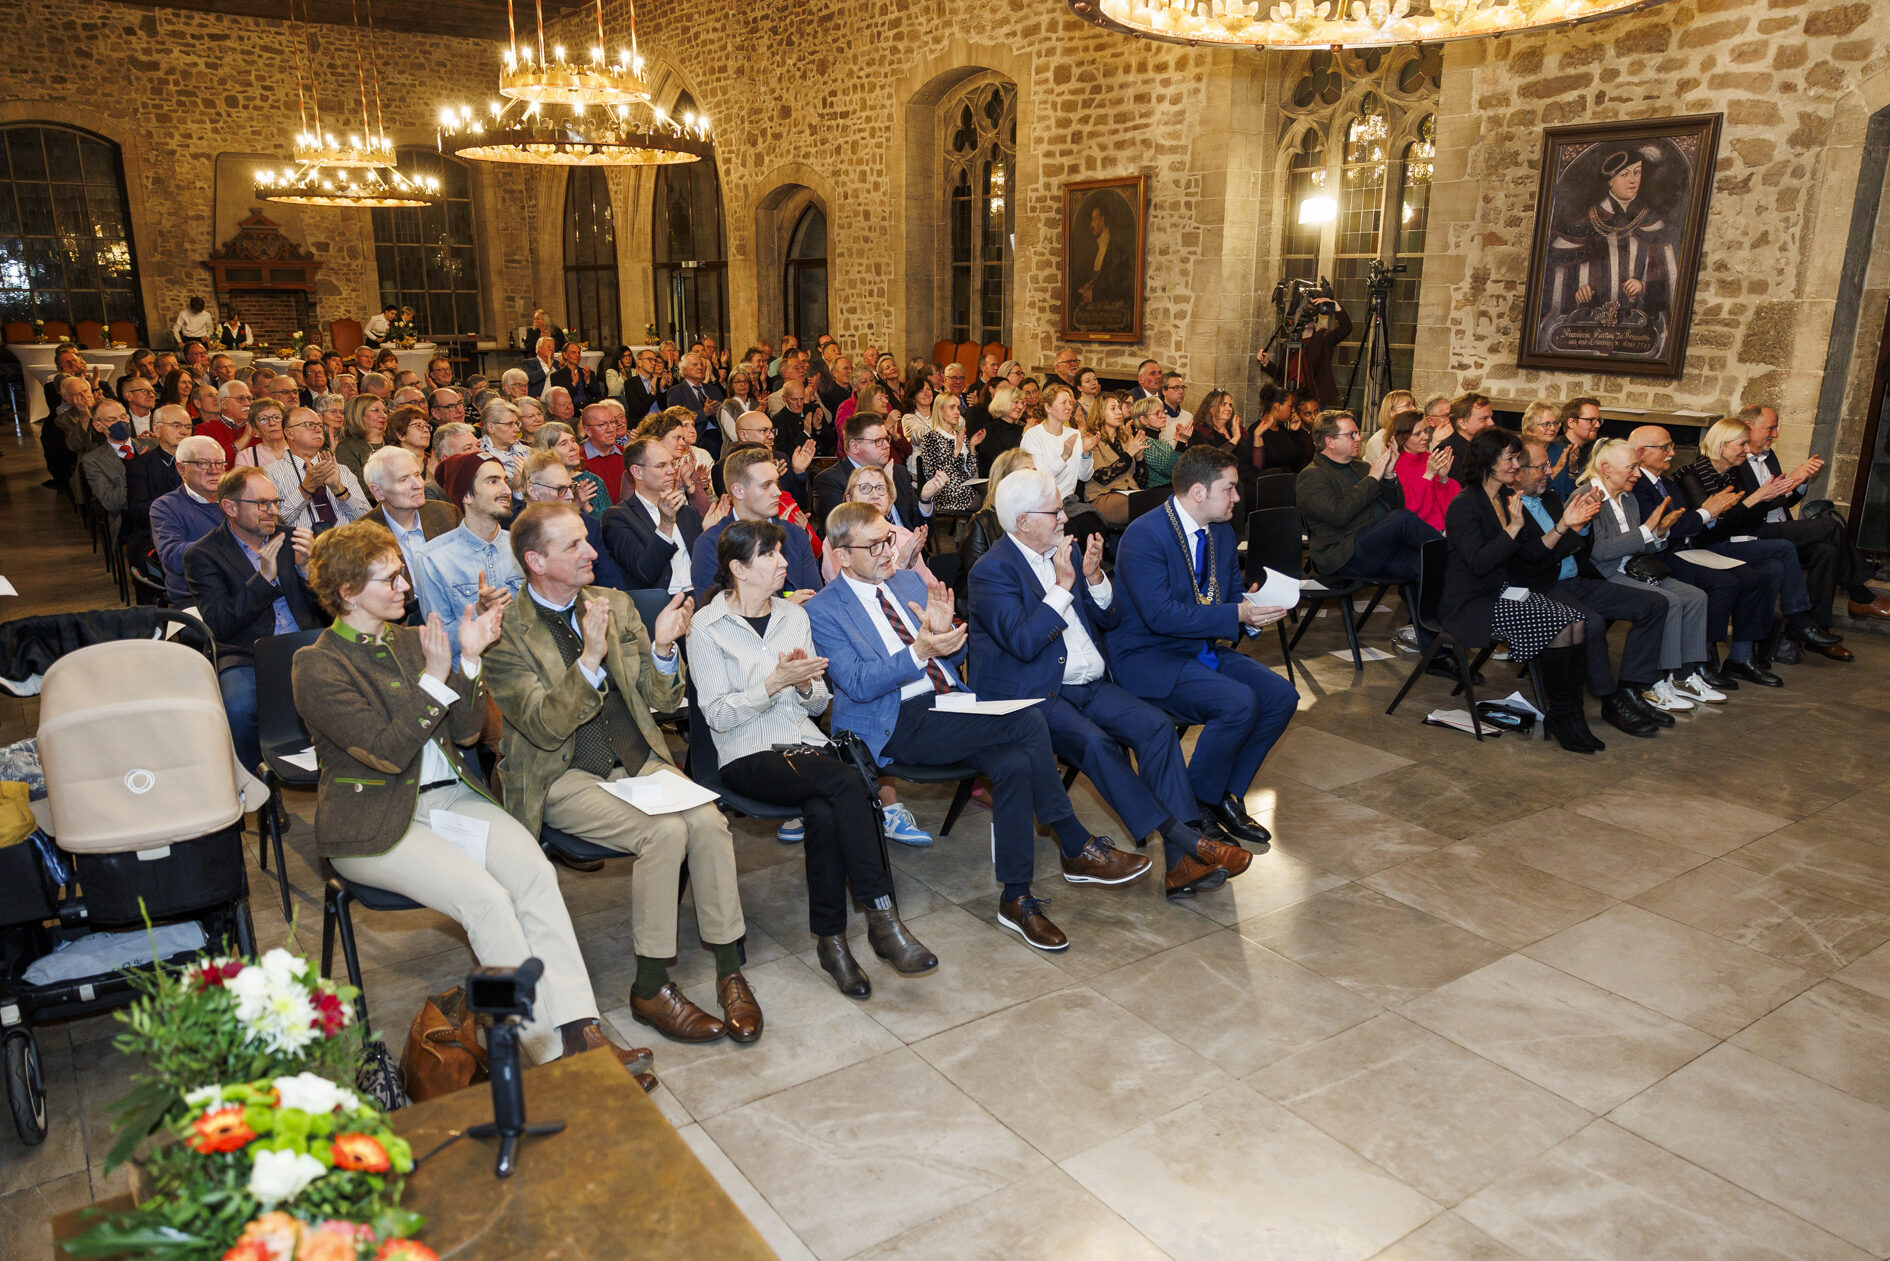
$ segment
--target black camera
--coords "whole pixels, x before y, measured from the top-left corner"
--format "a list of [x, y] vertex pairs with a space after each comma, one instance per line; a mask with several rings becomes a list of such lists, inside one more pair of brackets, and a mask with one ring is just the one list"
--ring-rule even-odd
[[539, 959], [531, 957], [515, 968], [478, 967], [468, 974], [466, 990], [468, 1007], [473, 1012], [489, 1016], [498, 1022], [513, 1017], [523, 1020], [531, 1019], [536, 985], [543, 975], [544, 967]]
[[1272, 297], [1282, 328], [1288, 337], [1296, 336], [1319, 314], [1323, 302], [1332, 301], [1335, 296], [1330, 281], [1322, 276], [1316, 281], [1299, 278], [1282, 279], [1276, 284]]
[[1367, 282], [1368, 290], [1375, 295], [1387, 293], [1393, 284], [1393, 276], [1407, 272], [1407, 264], [1397, 263], [1387, 266], [1381, 260], [1374, 259], [1370, 261]]

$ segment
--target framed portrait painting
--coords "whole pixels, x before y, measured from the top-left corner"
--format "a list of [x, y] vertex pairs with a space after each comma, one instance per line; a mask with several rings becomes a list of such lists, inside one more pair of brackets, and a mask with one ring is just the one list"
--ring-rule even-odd
[[1718, 114], [1548, 128], [1544, 132], [1539, 188], [1518, 367], [1675, 377], [1682, 374], [1722, 117]]
[[1071, 341], [1132, 343], [1142, 341], [1147, 204], [1147, 177], [1139, 175], [1064, 184], [1063, 294], [1061, 339]]

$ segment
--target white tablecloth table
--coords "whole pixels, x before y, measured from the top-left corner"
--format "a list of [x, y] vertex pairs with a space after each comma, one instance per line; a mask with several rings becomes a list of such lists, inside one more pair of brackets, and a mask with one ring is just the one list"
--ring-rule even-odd
[[[27, 381], [29, 418], [34, 421], [44, 420], [49, 414], [43, 388], [57, 372], [55, 361], [57, 343], [11, 343], [7, 348], [21, 364]], [[97, 349], [80, 352], [88, 365], [99, 368], [101, 380], [108, 387], [124, 374], [125, 365], [137, 348], [112, 349]]]

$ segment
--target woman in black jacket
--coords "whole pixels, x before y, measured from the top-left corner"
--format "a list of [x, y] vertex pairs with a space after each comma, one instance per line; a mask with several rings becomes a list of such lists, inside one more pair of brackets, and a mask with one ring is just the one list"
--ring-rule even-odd
[[1439, 613], [1443, 624], [1468, 649], [1480, 649], [1499, 639], [1508, 645], [1511, 660], [1522, 664], [1541, 654], [1547, 730], [1568, 751], [1591, 754], [1605, 747], [1589, 730], [1584, 713], [1586, 619], [1582, 611], [1508, 582], [1508, 567], [1524, 548], [1527, 561], [1548, 559], [1570, 531], [1592, 519], [1599, 505], [1591, 496], [1581, 496], [1564, 511], [1554, 530], [1520, 540], [1525, 513], [1513, 490], [1524, 458], [1521, 439], [1512, 432], [1491, 427], [1471, 441], [1462, 479], [1466, 488], [1447, 508], [1445, 536], [1451, 545]]

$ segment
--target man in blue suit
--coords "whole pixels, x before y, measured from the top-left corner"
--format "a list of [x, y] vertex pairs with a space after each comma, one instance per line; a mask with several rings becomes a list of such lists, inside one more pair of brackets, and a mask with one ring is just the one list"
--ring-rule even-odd
[[993, 782], [993, 857], [1002, 890], [998, 922], [1041, 950], [1062, 951], [1069, 943], [1031, 894], [1034, 859], [1033, 816], [1053, 828], [1061, 844], [1063, 875], [1073, 883], [1128, 883], [1149, 871], [1148, 859], [1115, 850], [1106, 838], [1091, 836], [1076, 816], [1061, 783], [1041, 705], [1002, 715], [947, 712], [933, 708], [940, 696], [965, 690], [961, 678], [968, 630], [954, 621], [952, 592], [927, 574], [893, 570], [890, 521], [869, 503], [839, 504], [829, 516], [827, 542], [839, 551], [841, 575], [807, 603], [816, 648], [828, 661], [828, 677], [834, 694], [833, 726], [859, 735], [877, 760], [930, 764], [968, 761]]
[[[980, 695], [988, 699], [1040, 698], [1055, 752], [1086, 774], [1136, 838], [1161, 837], [1166, 858], [1166, 892], [1171, 899], [1218, 887], [1246, 869], [1252, 857], [1238, 846], [1200, 835], [1198, 808], [1171, 718], [1110, 680], [1104, 633], [1118, 628], [1122, 614], [1109, 578], [1102, 573], [1102, 536], [1089, 535], [1087, 547], [1066, 535], [1062, 499], [1055, 479], [1040, 471], [1021, 471], [1006, 477], [997, 490], [995, 510], [1008, 540], [990, 548], [969, 574], [970, 667]], [[1126, 743], [1136, 756], [1132, 767], [1123, 747]]]
[[623, 500], [604, 513], [603, 538], [610, 554], [631, 589], [663, 589], [673, 594], [693, 589], [692, 548], [702, 532], [702, 520], [695, 508], [687, 503], [680, 474], [668, 449], [656, 439], [637, 439], [623, 451], [626, 474]]
[[1229, 521], [1240, 494], [1234, 455], [1220, 447], [1190, 446], [1173, 466], [1173, 498], [1130, 524], [1119, 544], [1116, 577], [1126, 597], [1120, 625], [1108, 640], [1115, 670], [1128, 689], [1185, 722], [1204, 725], [1188, 768], [1193, 792], [1205, 817], [1230, 835], [1264, 852], [1271, 837], [1245, 810], [1244, 797], [1261, 764], [1296, 712], [1297, 694], [1292, 684], [1232, 647], [1215, 645], [1280, 621], [1286, 610], [1260, 606], [1242, 597], [1234, 535]]

